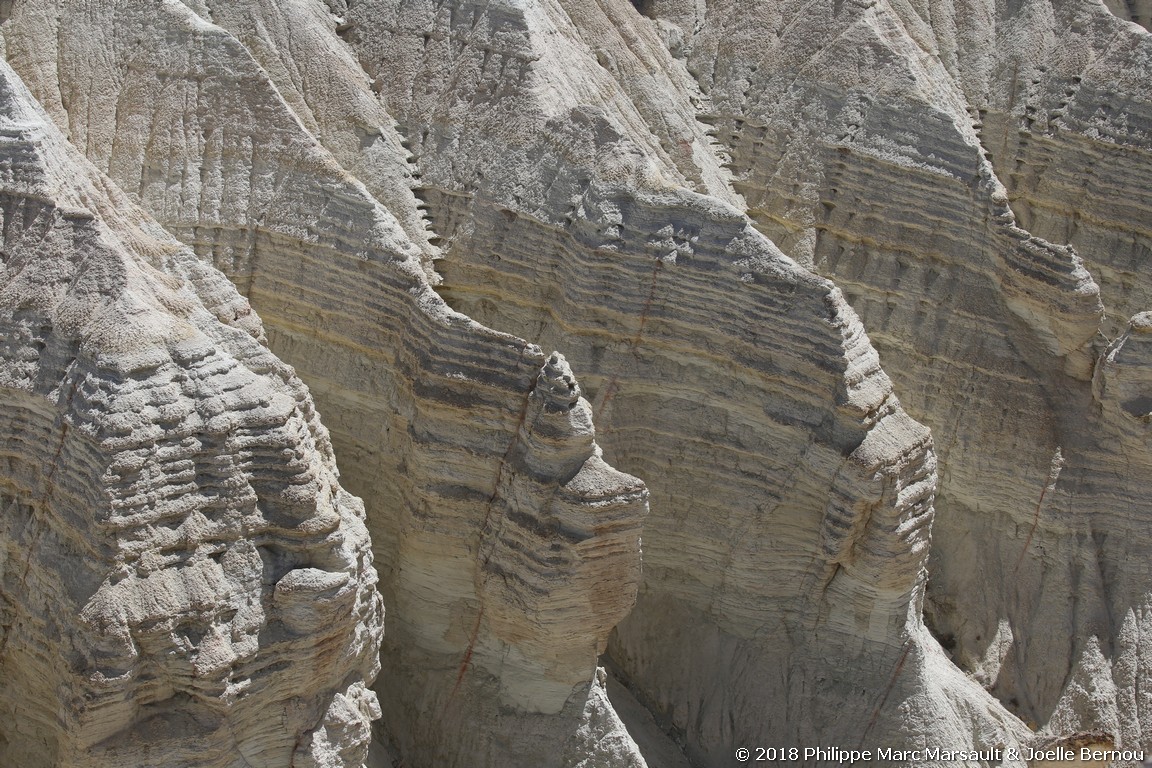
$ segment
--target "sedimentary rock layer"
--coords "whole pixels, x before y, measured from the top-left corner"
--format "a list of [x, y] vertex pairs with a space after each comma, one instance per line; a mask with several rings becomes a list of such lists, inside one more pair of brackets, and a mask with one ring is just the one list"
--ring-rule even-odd
[[0, 763], [25, 766], [300, 765], [358, 764], [364, 761], [378, 704], [368, 686], [376, 676], [383, 615], [361, 502], [340, 487], [329, 439], [302, 381], [263, 346], [260, 321], [228, 282], [160, 228], [66, 143], [7, 65], [0, 64], [0, 213], [3, 235], [0, 266], [0, 688]]
[[323, 408], [347, 486], [364, 497], [390, 623], [383, 660], [385, 726], [403, 753], [439, 765], [504, 765], [516, 758], [547, 766], [561, 759], [553, 744], [574, 734], [598, 705], [586, 707], [598, 656], [611, 629], [632, 606], [639, 577], [639, 532], [648, 494], [640, 481], [609, 468], [594, 441], [590, 411], [565, 360], [519, 338], [487, 329], [446, 306], [430, 287], [432, 248], [423, 237], [423, 219], [404, 180], [410, 172], [383, 108], [336, 33], [337, 22], [320, 3], [236, 3], [216, 14], [208, 4], [165, 3], [153, 9], [109, 2], [63, 8], [30, 2], [15, 9], [3, 28], [10, 58], [78, 145], [176, 236], [229, 277], [262, 315], [272, 351], [294, 363]]
[[[1095, 6], [1055, 3], [952, 5], [891, 3], [784, 3], [762, 8], [734, 2], [657, 2], [646, 6], [713, 101], [709, 119], [731, 156], [731, 171], [760, 227], [840, 284], [866, 325], [908, 411], [931, 427], [942, 468], [927, 601], [931, 623], [958, 663], [1033, 727], [1057, 734], [1102, 728], [1128, 746], [1149, 747], [1152, 729], [1140, 681], [1148, 675], [1139, 642], [1149, 597], [1148, 538], [1140, 522], [1151, 513], [1145, 481], [1149, 457], [1145, 441], [1139, 353], [1122, 351], [1141, 334], [1142, 320], [1127, 317], [1147, 307], [1149, 283], [1142, 266], [1150, 250], [1147, 62], [1152, 36]], [[1122, 391], [1103, 385], [1115, 375], [1126, 381]]]
[[[630, 97], [629, 71], [643, 63], [654, 80], [667, 80], [693, 104], [707, 101], [659, 44], [657, 33], [614, 4], [525, 3], [357, 4], [348, 11], [355, 28], [348, 39], [399, 121], [421, 173], [422, 193], [444, 254], [442, 292], [454, 306], [480, 320], [552, 346], [559, 340], [591, 393], [602, 445], [614, 463], [646, 478], [654, 499], [644, 538], [645, 573], [636, 608], [613, 637], [610, 653], [632, 686], [701, 765], [727, 764], [736, 745], [783, 738], [792, 743], [922, 743], [928, 736], [977, 746], [1023, 739], [1023, 726], [949, 666], [934, 640], [921, 630], [919, 610], [936, 466], [928, 434], [901, 409], [863, 329], [837, 288], [786, 258], [728, 201], [741, 202], [729, 189], [720, 198], [687, 190], [724, 177], [710, 151], [694, 172], [674, 150], [682, 140], [709, 147], [705, 125], [661, 120]], [[1037, 246], [1027, 256], [1058, 272], [1069, 257]], [[1035, 287], [1022, 277], [1015, 290], [1028, 297]]]
[[[155, 252], [142, 234], [156, 227], [126, 201], [91, 215], [148, 258], [148, 288], [124, 288], [122, 323], [171, 357], [148, 376], [170, 376], [154, 388], [130, 373], [96, 374], [104, 390], [35, 364], [39, 316], [14, 314], [10, 389], [40, 415], [3, 428], [20, 445], [82, 453], [83, 425], [122, 430], [133, 418], [191, 439], [170, 403], [143, 399], [179, 386], [259, 420], [243, 439], [201, 445], [173, 472], [223, 478], [275, 524], [310, 498], [285, 479], [250, 491], [219, 468], [308, 476], [299, 486], [335, 488], [335, 465], [300, 383], [236, 328], [265, 329], [270, 349], [297, 369], [316, 397], [343, 472], [341, 482], [364, 498], [390, 621], [382, 656], [380, 737], [410, 766], [643, 766], [638, 743], [622, 731], [595, 658], [608, 647], [606, 663], [699, 767], [731, 765], [736, 746], [948, 747], [956, 750], [1075, 740], [1077, 734], [1149, 749], [1149, 283], [1143, 265], [1152, 245], [1148, 8], [1139, 3], [736, 0], [173, 0], [0, 3], [0, 32], [8, 59], [61, 130], [110, 179], [83, 172], [98, 189], [78, 209], [130, 196], [204, 263], [172, 243]], [[260, 561], [221, 557], [223, 593], [260, 595], [304, 658], [311, 643], [356, 637], [357, 677], [330, 688], [326, 726], [300, 713], [298, 760], [358, 765], [372, 696], [357, 685], [372, 676], [369, 559], [292, 561], [282, 546]], [[35, 532], [20, 520], [53, 512], [55, 469], [3, 471], [7, 564]], [[180, 708], [175, 689], [164, 719], [108, 704], [132, 745], [173, 730], [176, 713], [220, 728], [190, 735], [217, 750], [225, 724], [246, 735], [244, 716]], [[173, 565], [172, 543], [144, 564], [132, 614], [178, 637], [162, 616], [188, 613], [156, 573], [213, 566]], [[47, 707], [14, 734], [80, 755], [114, 715], [53, 725]], [[226, 657], [215, 629], [180, 646], [206, 647], [207, 694], [239, 713], [253, 695], [207, 660]], [[189, 358], [159, 318], [192, 316], [202, 304], [217, 316], [192, 324], [213, 342]], [[112, 614], [134, 582], [110, 580], [87, 614], [72, 595], [53, 616]], [[98, 483], [161, 483], [151, 464], [109, 464]], [[199, 385], [220, 356], [241, 361], [255, 383]], [[132, 526], [176, 501], [148, 490], [131, 490]], [[360, 622], [315, 613], [356, 586]], [[13, 283], [14, 313], [60, 270], [38, 265], [41, 283]], [[250, 653], [252, 614], [236, 607], [231, 643]], [[354, 502], [338, 491], [341, 525], [363, 550]], [[175, 309], [168, 280], [191, 280], [194, 309]], [[285, 430], [316, 447], [275, 455]], [[299, 424], [261, 386], [292, 395]], [[110, 534], [76, 535], [69, 547], [105, 546]], [[118, 624], [81, 624], [93, 637], [118, 637]], [[58, 632], [54, 626], [20, 630], [25, 645]], [[182, 660], [147, 680], [188, 675]], [[59, 180], [75, 157], [45, 161]]]

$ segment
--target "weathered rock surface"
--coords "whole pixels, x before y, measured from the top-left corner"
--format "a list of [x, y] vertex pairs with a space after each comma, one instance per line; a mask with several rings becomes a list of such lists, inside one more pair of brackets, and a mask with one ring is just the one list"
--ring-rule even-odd
[[[149, 263], [169, 280], [191, 274], [224, 328], [241, 323], [246, 299], [261, 315], [270, 350], [296, 367], [324, 415], [346, 487], [364, 498], [389, 624], [382, 651], [380, 739], [408, 766], [731, 765], [738, 745], [976, 749], [1052, 743], [1092, 731], [1105, 743], [1152, 748], [1146, 642], [1149, 596], [1149, 283], [1143, 263], [1152, 250], [1148, 7], [1135, 3], [699, 0], [277, 0], [53, 3], [21, 0], [0, 5], [5, 56], [67, 137], [112, 182], [85, 170], [112, 199], [125, 194], [239, 288], [242, 300], [174, 245]], [[325, 619], [326, 601], [372, 578], [311, 560], [255, 590], [303, 647], [317, 623], [345, 644], [379, 631], [368, 619]], [[328, 723], [304, 745], [324, 765], [360, 765], [370, 693], [330, 696]], [[603, 650], [631, 695], [617, 713], [595, 665]], [[330, 476], [335, 466], [310, 409], [307, 425]], [[61, 744], [87, 732], [77, 724], [54, 725]], [[242, 466], [246, 448], [226, 443], [213, 448]], [[308, 400], [289, 374], [277, 384]], [[145, 728], [123, 709], [123, 728]]]
[[906, 408], [932, 430], [942, 469], [930, 567], [928, 616], [956, 662], [1031, 726], [1056, 734], [1102, 729], [1126, 746], [1152, 747], [1152, 725], [1141, 682], [1148, 674], [1140, 640], [1150, 593], [1149, 538], [1142, 523], [1152, 511], [1145, 481], [1149, 459], [1138, 351], [1123, 351], [1143, 332], [1139, 315], [1125, 333], [1128, 316], [1149, 307], [1150, 161], [1148, 67], [1152, 36], [1092, 3], [787, 3], [764, 7], [722, 2], [655, 2], [646, 6], [712, 99], [711, 121], [730, 155], [734, 178], [760, 228], [842, 286], [876, 344]]
[[648, 494], [641, 481], [608, 467], [595, 443], [590, 409], [564, 359], [522, 339], [488, 329], [449, 308], [431, 288], [431, 255], [416, 200], [404, 182], [411, 170], [368, 80], [334, 32], [333, 18], [319, 3], [247, 3], [218, 11], [204, 4], [163, 3], [153, 8], [99, 1], [82, 7], [28, 3], [15, 7], [3, 30], [10, 57], [77, 144], [165, 227], [230, 278], [262, 316], [272, 351], [293, 362], [318, 399], [341, 462], [343, 481], [365, 501], [390, 624], [383, 656], [385, 726], [401, 751], [441, 765], [507, 765], [513, 758], [548, 766], [562, 757], [554, 745], [582, 728], [596, 664], [610, 631], [633, 604], [639, 578], [639, 534]]
[[362, 505], [339, 485], [329, 438], [299, 377], [258, 342], [264, 331], [249, 305], [219, 273], [205, 265], [152, 221], [66, 143], [7, 65], [0, 64], [0, 190], [3, 230], [0, 271], [0, 680], [0, 763], [13, 766], [330, 765], [363, 763], [379, 706], [369, 685], [377, 673], [383, 616]]
[[[740, 202], [730, 190], [720, 199], [691, 192], [725, 176], [706, 156], [694, 173], [674, 148], [707, 141], [705, 127], [690, 118], [660, 120], [628, 96], [633, 71], [642, 64], [693, 102], [703, 99], [654, 34], [611, 3], [455, 3], [355, 4], [350, 41], [406, 133], [422, 174], [422, 194], [444, 251], [442, 292], [457, 307], [479, 320], [564, 349], [592, 392], [601, 443], [615, 464], [646, 478], [654, 498], [644, 537], [645, 575], [635, 611], [616, 630], [610, 653], [641, 696], [686, 743], [690, 759], [704, 765], [730, 764], [735, 746], [785, 738], [790, 743], [923, 744], [933, 740], [984, 747], [1026, 739], [1024, 726], [950, 666], [919, 620], [936, 463], [927, 432], [903, 412], [855, 315], [835, 287], [786, 258], [726, 201]], [[1034, 287], [1022, 278], [1017, 292], [1026, 298]]]

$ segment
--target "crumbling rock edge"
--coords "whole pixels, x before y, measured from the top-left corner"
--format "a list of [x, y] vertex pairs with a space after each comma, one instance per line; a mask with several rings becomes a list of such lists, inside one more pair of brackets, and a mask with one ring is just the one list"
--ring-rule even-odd
[[[644, 3], [645, 20], [627, 2], [164, 2], [149, 10], [103, 1], [82, 8], [18, 2], [0, 25], [8, 59], [68, 137], [95, 165], [83, 204], [152, 266], [145, 283], [125, 282], [122, 329], [89, 343], [113, 369], [134, 345], [168, 350], [163, 317], [182, 317], [224, 351], [174, 349], [155, 377], [231, 354], [256, 382], [224, 390], [208, 421], [173, 427], [173, 403], [138, 408], [156, 387], [113, 378], [80, 419], [18, 394], [29, 387], [70, 410], [76, 371], [39, 373], [65, 335], [14, 310], [10, 398], [30, 413], [10, 433], [63, 431], [60, 450], [80, 451], [83, 422], [155, 420], [141, 441], [172, 431], [231, 436], [201, 448], [236, 471], [206, 494], [234, 520], [232, 549], [244, 549], [259, 524], [241, 514], [249, 503], [277, 531], [284, 514], [318, 518], [298, 524], [343, 554], [299, 558], [301, 545], [219, 558], [224, 575], [249, 585], [248, 608], [219, 616], [196, 602], [197, 627], [181, 637], [180, 601], [117, 612], [168, 590], [166, 579], [217, 584], [209, 544], [182, 563], [160, 532], [139, 576], [109, 584], [80, 616], [100, 643], [155, 630], [188, 653], [199, 701], [223, 720], [172, 704], [202, 730], [175, 742], [174, 761], [229, 763], [225, 722], [250, 763], [360, 764], [369, 720], [381, 714], [391, 750], [411, 765], [644, 765], [595, 672], [602, 651], [695, 765], [729, 765], [737, 745], [767, 743], [974, 748], [1021, 746], [1099, 728], [1124, 746], [1147, 740], [1140, 691], [1147, 572], [1121, 564], [1145, 561], [1140, 479], [1115, 476], [1117, 456], [1144, 467], [1148, 402], [1139, 271], [1101, 246], [1147, 235], [1140, 197], [1127, 222], [1071, 220], [1068, 194], [1025, 168], [1054, 153], [1111, 163], [1093, 142], [1111, 141], [1139, 160], [1142, 107], [1134, 96], [1128, 122], [1087, 116], [1111, 86], [1098, 70], [1044, 114], [1064, 75], [1037, 74], [1017, 103], [1019, 50], [959, 57], [953, 44], [991, 17], [1018, 21], [1007, 6], [965, 18], [897, 3], [745, 5], [670, 2]], [[285, 733], [267, 737], [241, 713], [258, 698], [213, 659], [278, 658], [277, 636], [260, 631], [255, 603], [292, 641], [284, 663], [298, 669], [316, 625], [352, 644], [320, 655], [360, 675], [327, 687]], [[90, 734], [144, 728], [120, 702], [93, 726], [31, 715], [39, 734], [0, 744], [22, 760], [37, 737], [54, 739], [79, 764], [113, 763], [141, 744], [165, 744], [187, 723], [149, 717], [144, 735], [102, 747]], [[1101, 29], [1123, 43], [1098, 55], [1138, 62], [1143, 36], [1104, 12], [1053, 5], [1056, 18], [1071, 19], [1067, 62], [1048, 39], [1037, 49], [1065, 69]], [[130, 504], [162, 511], [168, 501], [131, 483], [166, 482], [161, 456], [110, 464], [100, 483], [128, 476]], [[372, 559], [389, 612], [376, 710], [370, 690], [380, 629]], [[6, 527], [41, 513], [25, 491], [7, 498]], [[56, 137], [46, 161], [59, 180], [81, 160]], [[181, 547], [216, 524], [184, 502]], [[131, 656], [120, 641], [100, 675], [116, 677]], [[192, 308], [170, 297], [173, 276], [196, 288]], [[56, 633], [26, 620], [16, 638], [35, 643]], [[20, 287], [21, 296], [53, 295], [50, 280]], [[309, 392], [252, 335], [295, 365]], [[1005, 401], [1000, 430], [978, 415]], [[14, 552], [32, 535], [27, 526], [7, 533]], [[924, 611], [950, 647], [946, 653], [923, 626]], [[87, 269], [69, 290], [104, 284]], [[70, 252], [83, 262], [95, 241], [81, 238]], [[260, 478], [301, 466], [298, 482]], [[1104, 310], [1135, 314], [1125, 331]], [[169, 695], [147, 678], [144, 697]], [[12, 691], [35, 690], [32, 671]]]

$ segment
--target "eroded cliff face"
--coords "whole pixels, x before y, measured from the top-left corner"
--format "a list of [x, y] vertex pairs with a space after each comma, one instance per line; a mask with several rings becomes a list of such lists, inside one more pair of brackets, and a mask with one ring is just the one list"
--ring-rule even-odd
[[[646, 7], [714, 102], [708, 118], [731, 157], [730, 169], [759, 227], [842, 286], [877, 345], [907, 409], [933, 431], [941, 472], [927, 605], [930, 622], [958, 664], [1031, 725], [1054, 733], [1100, 727], [1131, 745], [1150, 746], [1148, 708], [1139, 685], [1145, 663], [1140, 641], [1149, 591], [1142, 520], [1151, 512], [1143, 480], [1149, 461], [1140, 388], [1150, 382], [1116, 358], [1143, 325], [1127, 317], [1147, 307], [1149, 161], [1147, 65], [1152, 36], [1097, 5], [1065, 3], [944, 5], [905, 3], [749, 4], [667, 2]], [[1125, 395], [1100, 384], [1124, 376]]]
[[[610, 655], [637, 692], [687, 744], [688, 756], [702, 764], [727, 764], [736, 745], [784, 737], [795, 743], [924, 743], [928, 736], [981, 747], [1020, 742], [1025, 728], [961, 675], [940, 675], [944, 655], [921, 628], [920, 609], [937, 465], [927, 432], [902, 410], [857, 318], [836, 288], [786, 257], [733, 205], [741, 202], [732, 190], [700, 195], [727, 177], [709, 150], [694, 169], [692, 146], [709, 147], [706, 128], [684, 109], [705, 99], [664, 49], [653, 28], [628, 22], [628, 8], [557, 3], [460, 4], [357, 4], [349, 8], [350, 42], [397, 117], [422, 172], [421, 191], [443, 250], [441, 291], [455, 306], [480, 320], [565, 349], [591, 392], [601, 441], [613, 463], [646, 478], [654, 499], [644, 538], [644, 579], [636, 607], [610, 642]], [[667, 119], [634, 93], [638, 70], [683, 96], [684, 103], [662, 106]]]
[[[44, 174], [125, 244], [116, 335], [87, 337], [25, 313], [28, 302], [71, 317], [105, 316], [50, 296], [98, 292], [102, 273], [33, 258], [7, 286], [13, 355], [0, 366], [17, 407], [40, 409], [0, 434], [29, 454], [0, 473], [15, 490], [5, 501], [5, 562], [42, 562], [34, 590], [5, 582], [4, 610], [32, 617], [49, 594], [55, 625], [4, 622], [0, 663], [27, 671], [6, 706], [29, 726], [1, 732], [13, 751], [54, 743], [46, 762], [146, 763], [158, 743], [178, 762], [361, 765], [369, 720], [381, 713], [376, 742], [414, 766], [651, 766], [605, 693], [600, 654], [694, 766], [730, 765], [738, 745], [988, 749], [1100, 730], [1119, 745], [1151, 747], [1144, 637], [1149, 591], [1147, 518], [1148, 322], [1142, 261], [1149, 251], [1147, 18], [1140, 6], [968, 3], [499, 0], [278, 0], [55, 3], [21, 0], [0, 7], [5, 57], [74, 148], [65, 143], [16, 84], [11, 99], [52, 137]], [[64, 466], [84, 494], [126, 493], [131, 535], [51, 501]], [[92, 599], [49, 585], [54, 550], [25, 520], [39, 514], [78, 552]], [[15, 650], [72, 632], [69, 647], [113, 662], [25, 665]], [[98, 717], [80, 699], [24, 714], [28, 691], [111, 685]], [[362, 497], [388, 620], [372, 704], [380, 605], [357, 501], [337, 486], [333, 449], [346, 488]], [[86, 343], [115, 371], [85, 383], [55, 348]], [[211, 478], [210, 491], [171, 490], [167, 472]], [[98, 242], [73, 238], [64, 261], [94, 263]], [[130, 578], [109, 564], [118, 546], [142, 563]], [[142, 380], [126, 338], [159, 360]], [[275, 684], [322, 668], [306, 693]], [[172, 342], [193, 314], [204, 343]], [[287, 699], [303, 701], [273, 725], [259, 719]], [[137, 638], [138, 667], [125, 678], [125, 638]], [[187, 516], [170, 534], [151, 519], [175, 512]], [[73, 165], [96, 191], [69, 192]], [[244, 671], [269, 668], [268, 694]], [[66, 361], [44, 375], [37, 356]], [[192, 310], [168, 296], [193, 291]]]
[[379, 706], [369, 686], [377, 674], [383, 615], [361, 502], [339, 486], [329, 437], [301, 380], [261, 345], [261, 323], [230, 284], [162, 230], [68, 145], [9, 68], [0, 63], [0, 197], [3, 201], [3, 260], [0, 264], [0, 543], [0, 704], [6, 724], [0, 743], [0, 762], [9, 765], [326, 765], [363, 763]]
[[[73, 141], [165, 227], [232, 280], [262, 316], [271, 350], [295, 363], [322, 407], [348, 486], [365, 498], [390, 626], [383, 657], [384, 677], [396, 695], [383, 698], [387, 727], [402, 750], [438, 764], [504, 765], [515, 758], [543, 765], [560, 760], [555, 744], [575, 735], [589, 717], [615, 718], [589, 689], [608, 634], [633, 604], [639, 578], [639, 534], [648, 499], [643, 483], [606, 465], [594, 440], [591, 410], [564, 358], [517, 337], [490, 330], [449, 308], [431, 288], [431, 255], [422, 217], [406, 181], [412, 172], [380, 104], [319, 4], [234, 6], [214, 20], [211, 9], [165, 3], [153, 8], [111, 2], [51, 9], [34, 3], [15, 7], [3, 30], [15, 61]], [[323, 106], [343, 98], [344, 114]], [[623, 759], [619, 748], [603, 759]]]

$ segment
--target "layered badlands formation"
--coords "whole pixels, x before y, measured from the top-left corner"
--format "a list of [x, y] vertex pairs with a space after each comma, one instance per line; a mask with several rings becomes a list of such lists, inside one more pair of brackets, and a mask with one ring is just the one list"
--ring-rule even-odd
[[362, 504], [339, 485], [329, 437], [300, 378], [262, 345], [263, 331], [250, 306], [220, 274], [200, 262], [96, 171], [51, 125], [10, 68], [0, 65], [3, 227], [0, 367], [3, 546], [0, 550], [2, 709], [6, 723], [0, 750], [6, 765], [288, 764], [313, 766], [363, 762], [379, 705], [372, 690], [383, 617]]
[[1139, 350], [1149, 301], [1146, 262], [1152, 251], [1152, 90], [1152, 36], [1095, 4], [975, 4], [961, 8], [891, 4], [829, 6], [821, 15], [794, 2], [769, 11], [718, 1], [699, 16], [685, 4], [655, 3], [652, 11], [713, 100], [709, 120], [731, 158], [730, 167], [760, 227], [840, 284], [861, 316], [908, 411], [932, 429], [941, 471], [926, 616], [958, 665], [1030, 725], [1050, 732], [1098, 726], [1129, 744], [1150, 744], [1149, 702], [1140, 682], [1147, 677], [1148, 583], [1146, 520], [1152, 508], [1147, 490], [1149, 381]]
[[1041, 744], [1091, 731], [1106, 743], [1152, 750], [1148, 423], [1152, 409], [1152, 286], [1143, 269], [1152, 248], [1152, 42], [1141, 3], [655, 0], [328, 0], [15, 2], [0, 4], [3, 234], [0, 274], [0, 669], [0, 763], [26, 765], [600, 766], [732, 765], [739, 745], [984, 749]]

